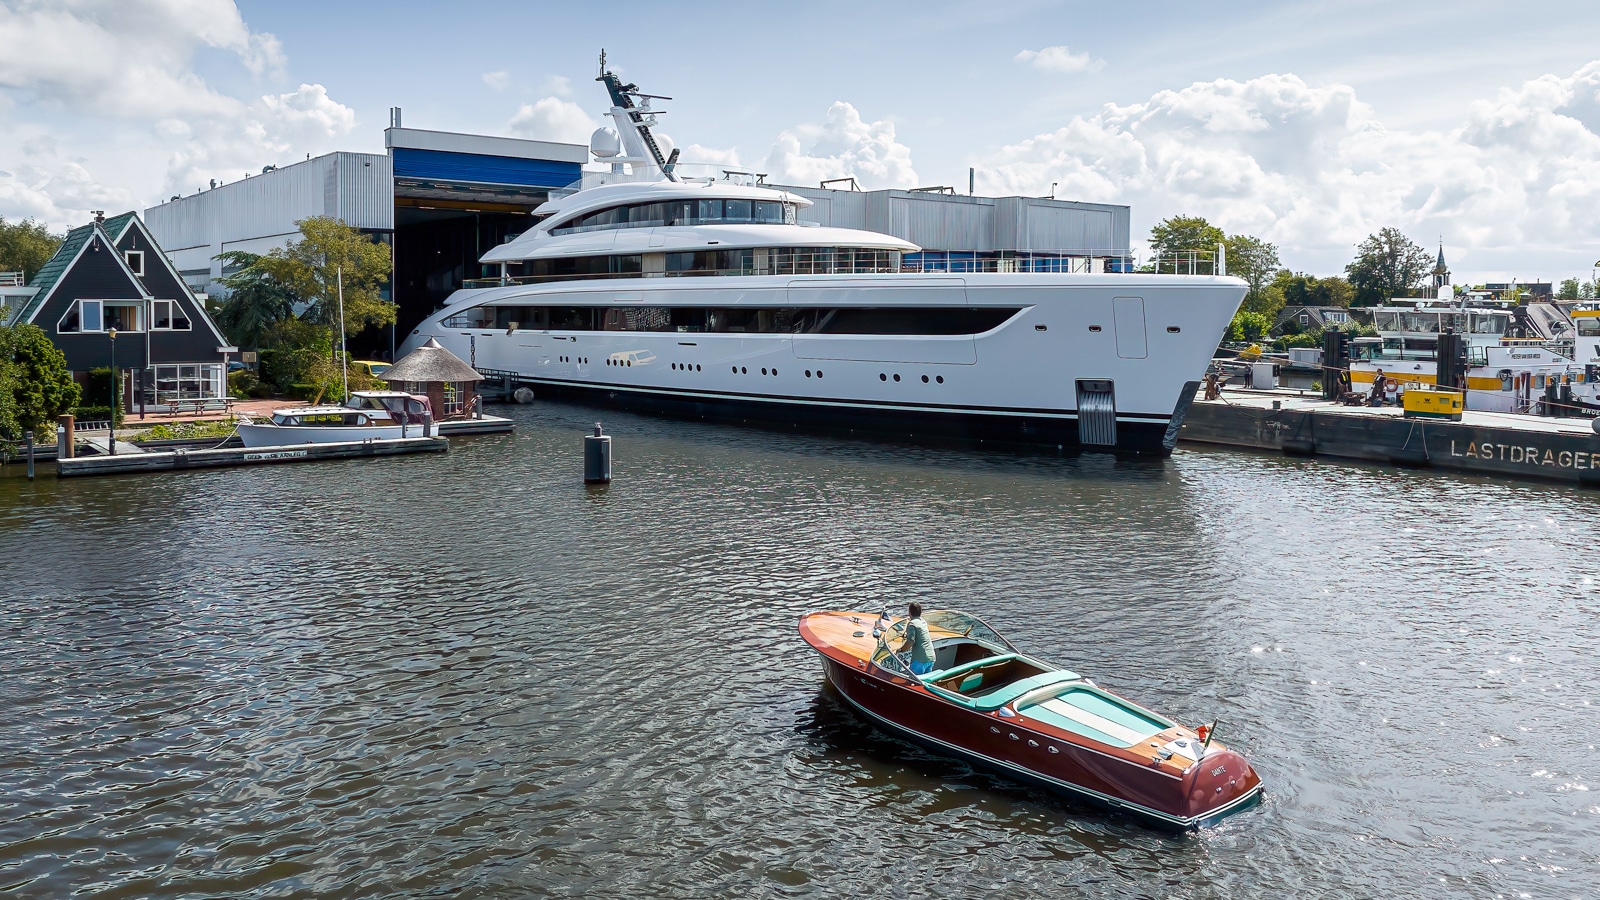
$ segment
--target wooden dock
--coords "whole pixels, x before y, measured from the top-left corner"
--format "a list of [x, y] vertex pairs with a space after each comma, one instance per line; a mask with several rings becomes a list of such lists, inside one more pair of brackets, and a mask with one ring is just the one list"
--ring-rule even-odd
[[230, 447], [219, 449], [123, 453], [58, 460], [56, 464], [58, 478], [191, 470], [223, 467], [376, 457], [448, 451], [448, 439], [440, 437], [417, 437], [398, 439], [332, 443], [309, 443], [296, 445], [254, 448]]
[[1230, 391], [1220, 401], [1194, 401], [1180, 433], [1180, 440], [1305, 456], [1327, 456], [1417, 467], [1430, 467], [1489, 475], [1550, 480], [1600, 487], [1600, 436], [1594, 429], [1595, 420], [1465, 411], [1460, 422], [1443, 419], [1406, 418], [1398, 408], [1348, 407], [1292, 391]]

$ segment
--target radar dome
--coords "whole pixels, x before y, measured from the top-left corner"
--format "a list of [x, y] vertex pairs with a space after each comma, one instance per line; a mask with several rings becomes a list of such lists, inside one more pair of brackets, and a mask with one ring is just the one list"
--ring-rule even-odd
[[593, 132], [590, 141], [590, 149], [595, 157], [604, 159], [618, 156], [621, 150], [619, 137], [615, 131], [606, 127], [602, 127]]

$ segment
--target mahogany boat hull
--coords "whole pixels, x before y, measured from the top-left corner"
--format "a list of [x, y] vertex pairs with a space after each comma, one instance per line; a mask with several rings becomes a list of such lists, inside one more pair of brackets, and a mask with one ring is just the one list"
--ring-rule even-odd
[[1182, 831], [1211, 824], [1230, 814], [1254, 805], [1262, 796], [1259, 779], [1240, 753], [1216, 747], [1185, 768], [1141, 758], [1111, 746], [1096, 747], [1067, 739], [1047, 726], [1011, 711], [966, 709], [938, 697], [915, 680], [846, 656], [837, 658], [818, 646], [828, 681], [859, 714], [886, 731], [1001, 774], [1109, 808], [1128, 812], [1147, 824]]

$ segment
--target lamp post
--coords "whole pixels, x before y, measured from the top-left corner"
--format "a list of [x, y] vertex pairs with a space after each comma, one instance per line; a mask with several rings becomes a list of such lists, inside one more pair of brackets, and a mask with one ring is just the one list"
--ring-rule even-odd
[[116, 455], [116, 442], [115, 430], [117, 407], [120, 400], [115, 353], [115, 341], [117, 333], [115, 329], [111, 328], [107, 330], [110, 341], [110, 388], [111, 392], [110, 405], [111, 420], [108, 435], [108, 449], [109, 455]]

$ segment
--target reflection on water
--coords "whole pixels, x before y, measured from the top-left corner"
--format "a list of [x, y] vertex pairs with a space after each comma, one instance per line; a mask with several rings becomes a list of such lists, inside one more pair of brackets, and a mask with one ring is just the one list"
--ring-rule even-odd
[[[1599, 890], [1600, 795], [1594, 758], [1595, 495], [1561, 488], [1189, 449], [1162, 463], [999, 455], [872, 445], [613, 415], [617, 481], [604, 491], [581, 486], [581, 437], [593, 412], [537, 405], [518, 409], [518, 434], [457, 442], [447, 456], [63, 482], [0, 477], [0, 888], [24, 896], [328, 895], [848, 896], [909, 879], [927, 894], [952, 896], [1583, 895]], [[1202, 834], [1173, 836], [991, 776], [877, 733], [843, 709], [793, 628], [809, 608], [900, 606], [911, 599], [977, 611], [1019, 645], [1190, 722], [1221, 718], [1223, 738], [1249, 754], [1268, 785], [1265, 804]]]

